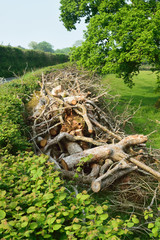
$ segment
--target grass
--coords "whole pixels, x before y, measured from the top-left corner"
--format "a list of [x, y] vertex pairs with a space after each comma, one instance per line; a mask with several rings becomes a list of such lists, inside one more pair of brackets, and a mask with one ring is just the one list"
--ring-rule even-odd
[[134, 81], [135, 85], [132, 89], [128, 88], [124, 83], [122, 79], [118, 78], [113, 74], [109, 74], [105, 76], [102, 80], [103, 84], [105, 85], [109, 84], [111, 87], [111, 93], [120, 95], [120, 103], [117, 108], [120, 113], [124, 110], [127, 103], [131, 100], [130, 106], [136, 109], [138, 108], [139, 104], [141, 104], [140, 110], [137, 111], [132, 120], [132, 127], [127, 126], [125, 130], [129, 134], [137, 133], [142, 134], [148, 135], [155, 130], [157, 131], [149, 136], [148, 145], [154, 148], [160, 148], [160, 109], [155, 108], [155, 104], [159, 98], [159, 94], [155, 94], [156, 84], [156, 75], [150, 71], [141, 71], [138, 75], [134, 77]]

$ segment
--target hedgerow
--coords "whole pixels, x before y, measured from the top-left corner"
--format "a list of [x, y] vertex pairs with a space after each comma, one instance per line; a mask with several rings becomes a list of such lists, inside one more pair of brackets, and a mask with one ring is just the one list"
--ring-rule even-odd
[[[121, 239], [120, 236], [129, 236], [131, 233], [129, 226], [128, 221], [124, 221], [118, 217], [116, 218], [110, 219], [107, 211], [108, 209], [108, 204], [99, 205], [94, 203], [92, 198], [84, 191], [76, 195], [64, 187], [64, 183], [60, 178], [58, 171], [53, 171], [54, 164], [47, 163], [47, 158], [43, 155], [39, 157], [33, 154], [33, 152], [27, 152], [25, 153], [21, 153], [17, 156], [9, 155], [1, 156], [0, 160], [0, 176], [1, 180], [0, 187], [0, 218], [1, 222], [0, 227], [0, 238], [3, 239], [83, 239]], [[130, 221], [131, 226], [138, 224], [138, 220], [134, 215]]]
[[26, 113], [24, 104], [27, 100], [29, 96], [33, 93], [34, 90], [38, 88], [38, 80], [41, 80], [42, 70], [43, 72], [54, 71], [58, 68], [63, 68], [65, 65], [62, 64], [55, 67], [48, 67], [41, 70], [38, 70], [32, 73], [29, 73], [14, 81], [0, 85], [0, 149], [2, 148], [10, 153], [15, 154], [19, 150], [23, 150], [27, 149], [30, 145], [27, 140], [28, 132], [29, 134], [25, 116]]
[[0, 71], [0, 76], [3, 77], [11, 77], [16, 74], [17, 75], [22, 75], [25, 69], [28, 71], [34, 70], [38, 68], [41, 68], [46, 66], [50, 66], [66, 62], [69, 60], [68, 56], [64, 54], [56, 54], [48, 53], [40, 51], [29, 50], [16, 48], [8, 46], [0, 46], [0, 62], [1, 66]]

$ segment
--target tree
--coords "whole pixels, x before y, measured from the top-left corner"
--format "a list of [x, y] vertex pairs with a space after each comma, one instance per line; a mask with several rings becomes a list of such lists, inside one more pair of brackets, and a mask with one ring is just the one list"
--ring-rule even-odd
[[34, 41], [31, 41], [28, 45], [28, 47], [34, 50], [38, 49], [37, 48], [38, 43]]
[[28, 46], [33, 49], [36, 50], [44, 51], [45, 52], [49, 52], [53, 53], [54, 52], [53, 47], [51, 44], [45, 41], [44, 41], [37, 43], [33, 41], [31, 42], [30, 42]]
[[73, 45], [73, 47], [78, 47], [82, 45], [83, 41], [84, 40], [77, 40]]
[[56, 48], [55, 53], [61, 54], [65, 54], [68, 55], [70, 53], [71, 49], [72, 48], [66, 47], [68, 48], [57, 49]]
[[159, 69], [160, 65], [160, 0], [106, 0], [79, 0], [81, 1], [73, 0], [61, 0], [61, 21], [63, 21], [65, 27], [69, 30], [76, 29], [75, 24], [80, 22], [81, 18], [85, 16], [85, 22], [88, 23], [87, 29], [85, 33], [85, 40], [80, 47], [74, 49], [71, 56], [71, 60], [76, 60], [79, 64], [89, 69], [98, 71], [102, 73], [117, 73], [119, 77], [123, 77], [124, 81], [130, 86], [134, 85], [132, 79], [133, 75], [138, 74], [142, 62], [146, 61], [153, 66], [153, 70]]

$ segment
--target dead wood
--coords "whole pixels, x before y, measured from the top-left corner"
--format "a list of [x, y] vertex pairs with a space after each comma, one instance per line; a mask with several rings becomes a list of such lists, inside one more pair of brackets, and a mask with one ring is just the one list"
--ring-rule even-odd
[[95, 163], [91, 165], [91, 169], [92, 169], [90, 174], [88, 175], [91, 177], [92, 177], [96, 178], [99, 174], [100, 169], [100, 165]]
[[86, 157], [89, 155], [91, 155], [91, 157], [90, 161], [99, 161], [102, 159], [106, 159], [109, 157], [114, 161], [120, 161], [127, 157], [128, 156], [123, 150], [126, 146], [131, 145], [135, 145], [137, 141], [137, 143], [141, 143], [146, 142], [146, 137], [142, 135], [134, 135], [127, 137], [116, 144], [108, 144], [101, 146], [89, 149], [84, 151], [80, 153], [74, 154], [64, 158], [63, 159], [66, 163], [67, 164], [69, 169], [73, 168], [79, 163], [81, 159]]
[[113, 163], [114, 162], [110, 159], [106, 159], [105, 162], [101, 167], [99, 175], [102, 176], [105, 172], [105, 170], [106, 172], [109, 168]]
[[66, 147], [68, 152], [70, 155], [78, 153], [83, 151], [83, 150], [77, 142], [74, 142], [66, 141], [65, 144]]
[[64, 160], [67, 165], [69, 169], [73, 169], [81, 160], [89, 156], [90, 156], [90, 160], [88, 160], [88, 162], [95, 161], [97, 162], [103, 159], [105, 159], [111, 155], [112, 150], [107, 147], [109, 146], [102, 146], [94, 148], [85, 150], [82, 152], [75, 154], [69, 156], [62, 159]]
[[112, 183], [121, 177], [132, 172], [133, 171], [134, 171], [138, 168], [135, 166], [130, 167], [126, 166], [124, 167], [123, 165], [123, 168], [118, 170], [119, 171], [113, 172], [114, 173], [108, 175], [104, 181], [103, 181], [96, 179], [96, 180], [92, 182], [91, 187], [94, 192], [98, 192], [102, 189], [109, 187]]
[[[29, 118], [32, 123], [32, 128], [33, 132], [32, 137], [37, 154], [43, 153], [48, 155], [49, 161], [54, 163], [56, 169], [58, 169], [65, 178], [73, 179], [80, 183], [84, 183], [91, 184], [92, 191], [97, 192], [108, 187], [123, 176], [139, 169], [150, 174], [160, 181], [160, 173], [143, 162], [147, 157], [142, 149], [146, 149], [146, 145], [144, 144], [147, 140], [147, 136], [141, 135], [135, 135], [125, 136], [123, 129], [120, 129], [120, 125], [126, 124], [131, 118], [136, 111], [129, 115], [127, 113], [129, 106], [128, 104], [123, 114], [122, 112], [121, 120], [117, 121], [117, 116], [114, 116], [113, 111], [114, 107], [111, 109], [108, 107], [114, 96], [110, 96], [108, 90], [103, 91], [96, 77], [90, 78], [87, 72], [82, 72], [76, 69], [67, 70], [65, 69], [46, 75], [42, 74], [42, 82], [39, 82], [40, 90], [35, 92], [31, 100], [27, 105], [27, 109], [30, 114]], [[106, 110], [102, 109], [98, 101], [102, 101], [103, 96], [107, 97], [108, 103], [105, 100]], [[79, 165], [81, 170], [75, 179]]]

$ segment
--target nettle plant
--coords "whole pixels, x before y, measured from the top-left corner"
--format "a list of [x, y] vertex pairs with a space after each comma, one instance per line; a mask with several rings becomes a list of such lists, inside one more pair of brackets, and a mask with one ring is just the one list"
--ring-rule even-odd
[[54, 165], [47, 162], [47, 157], [43, 155], [41, 156], [36, 156], [31, 152], [27, 152], [25, 153], [21, 153], [16, 157], [12, 155], [5, 155], [0, 157], [0, 212], [0, 239], [7, 239], [75, 239], [124, 239], [132, 233], [132, 227], [137, 225], [139, 221], [136, 216], [132, 216], [129, 220], [123, 220], [119, 217], [113, 218], [109, 217], [108, 212], [108, 202], [100, 205], [94, 201], [86, 191], [78, 193], [69, 190], [69, 186], [64, 187], [64, 182], [60, 179], [59, 172], [54, 170]]

